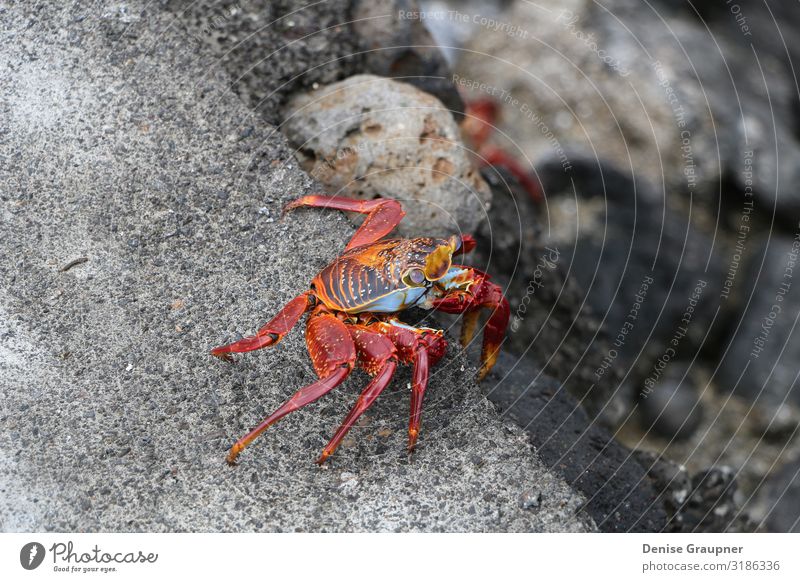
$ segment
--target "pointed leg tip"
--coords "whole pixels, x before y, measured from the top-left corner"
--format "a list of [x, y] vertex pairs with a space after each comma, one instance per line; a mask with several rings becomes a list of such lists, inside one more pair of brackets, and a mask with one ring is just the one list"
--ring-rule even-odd
[[416, 450], [419, 432], [417, 430], [411, 429], [409, 433], [408, 443], [406, 448], [409, 458], [413, 455]]
[[281, 214], [283, 216], [292, 210], [302, 205], [301, 198], [292, 201], [283, 206]]
[[490, 351], [488, 356], [483, 358], [482, 362], [477, 375], [477, 381], [480, 382], [486, 377], [496, 364], [498, 358], [499, 352], [499, 347], [493, 347]]
[[322, 466], [332, 455], [334, 451], [330, 449], [325, 448], [315, 462], [317, 465]]
[[230, 450], [226, 457], [226, 461], [229, 466], [237, 466], [238, 464], [237, 459], [244, 447], [237, 444], [235, 444]]
[[235, 361], [230, 354], [221, 350], [221, 348], [215, 348], [210, 351], [211, 355], [215, 357], [228, 363], [234, 363]]

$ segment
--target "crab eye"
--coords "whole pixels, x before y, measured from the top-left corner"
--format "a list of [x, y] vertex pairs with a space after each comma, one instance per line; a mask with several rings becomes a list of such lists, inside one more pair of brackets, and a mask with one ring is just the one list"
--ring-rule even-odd
[[404, 279], [407, 284], [414, 286], [419, 286], [423, 284], [426, 280], [424, 272], [420, 268], [415, 268], [410, 270], [405, 274]]

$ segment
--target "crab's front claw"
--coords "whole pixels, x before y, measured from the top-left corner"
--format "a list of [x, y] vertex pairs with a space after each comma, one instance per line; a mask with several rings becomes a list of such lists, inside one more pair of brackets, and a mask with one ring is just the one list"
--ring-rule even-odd
[[499, 286], [484, 280], [480, 288], [481, 293], [480, 306], [490, 308], [492, 312], [487, 321], [484, 329], [480, 368], [478, 377], [481, 381], [496, 363], [501, 345], [505, 336], [510, 316], [510, 308], [509, 303]]
[[490, 309], [491, 313], [484, 326], [481, 358], [478, 379], [482, 380], [495, 365], [510, 317], [510, 306], [500, 287], [490, 281], [487, 274], [472, 268], [464, 268], [462, 272], [448, 284], [450, 288], [442, 298], [433, 301], [434, 308], [447, 313], [464, 314], [464, 320], [461, 337], [462, 344], [466, 345], [472, 338], [478, 323], [479, 309]]

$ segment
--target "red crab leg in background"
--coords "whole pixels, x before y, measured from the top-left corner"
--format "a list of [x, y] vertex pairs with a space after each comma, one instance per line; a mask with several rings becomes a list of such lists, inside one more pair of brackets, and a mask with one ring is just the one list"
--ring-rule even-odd
[[447, 345], [441, 331], [427, 328], [414, 328], [395, 320], [390, 320], [375, 324], [394, 344], [403, 363], [413, 363], [412, 389], [408, 435], [408, 452], [412, 454], [416, 445], [420, 429], [421, 417], [424, 395], [428, 385], [430, 367], [436, 364], [445, 353]]
[[477, 99], [465, 102], [465, 112], [464, 119], [462, 123], [462, 129], [475, 149], [478, 150], [484, 146], [490, 136], [494, 132], [496, 119], [499, 117], [498, 106], [492, 99]]
[[233, 445], [227, 457], [227, 462], [233, 465], [241, 451], [270, 426], [288, 414], [317, 400], [343, 382], [352, 370], [356, 362], [356, 350], [350, 335], [342, 322], [321, 306], [310, 316], [306, 330], [306, 343], [315, 369], [320, 379], [298, 391], [280, 407], [257, 426]]
[[447, 313], [458, 314], [468, 314], [465, 323], [469, 328], [475, 325], [474, 312], [483, 308], [492, 309], [484, 328], [480, 370], [477, 379], [482, 380], [495, 364], [506, 330], [510, 316], [510, 306], [499, 286], [489, 281], [489, 275], [476, 269], [454, 265], [453, 268], [462, 268], [465, 272], [458, 280], [454, 280], [451, 284], [459, 287], [448, 291], [444, 297], [433, 301], [434, 308]]
[[233, 361], [229, 354], [252, 351], [276, 344], [294, 327], [304, 313], [310, 309], [313, 304], [312, 295], [308, 291], [294, 298], [271, 320], [266, 324], [253, 336], [244, 338], [233, 343], [212, 349], [211, 354], [227, 361]]
[[361, 394], [357, 401], [316, 462], [321, 465], [332, 455], [343, 439], [358, 419], [375, 401], [392, 379], [397, 365], [397, 354], [393, 343], [385, 336], [370, 330], [360, 325], [349, 325], [347, 327], [355, 344], [358, 355], [359, 365], [373, 378]]
[[534, 202], [540, 202], [543, 198], [540, 185], [523, 166], [519, 161], [503, 149], [491, 144], [487, 144], [480, 148], [478, 153], [480, 157], [479, 161], [481, 165], [503, 167], [507, 169], [522, 186]]
[[391, 199], [357, 200], [348, 198], [322, 195], [306, 195], [288, 204], [284, 210], [286, 211], [303, 206], [312, 207], [331, 208], [344, 211], [350, 211], [368, 215], [347, 245], [346, 250], [374, 242], [378, 240], [393, 230], [399, 223], [405, 215], [401, 205], [398, 201]]
[[543, 198], [540, 185], [520, 163], [503, 149], [488, 143], [489, 138], [496, 128], [496, 123], [499, 117], [499, 109], [496, 103], [489, 99], [477, 99], [466, 104], [465, 118], [462, 124], [462, 128], [472, 145], [476, 153], [476, 162], [479, 167], [488, 166], [505, 167], [519, 182], [535, 202], [540, 202]]

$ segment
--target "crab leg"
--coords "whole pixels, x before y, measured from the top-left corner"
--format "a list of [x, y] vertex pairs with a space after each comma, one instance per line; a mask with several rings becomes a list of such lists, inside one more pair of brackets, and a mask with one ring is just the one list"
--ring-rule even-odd
[[332, 455], [343, 439], [358, 419], [375, 401], [380, 394], [390, 382], [396, 369], [396, 361], [390, 360], [385, 363], [381, 370], [372, 380], [360, 395], [356, 403], [330, 441], [323, 450], [316, 463], [321, 465]]
[[491, 282], [487, 274], [472, 268], [454, 265], [440, 283], [447, 293], [444, 297], [433, 301], [434, 308], [447, 313], [460, 314], [468, 314], [465, 323], [467, 330], [462, 335], [462, 339], [468, 339], [473, 332], [476, 321], [474, 312], [483, 308], [491, 309], [491, 313], [484, 327], [481, 357], [478, 379], [482, 380], [495, 364], [503, 340], [510, 316], [510, 307], [499, 286]]
[[488, 143], [489, 138], [496, 128], [496, 124], [499, 116], [499, 109], [496, 103], [488, 99], [479, 99], [466, 104], [465, 121], [462, 124], [462, 128], [469, 138], [476, 152], [476, 161], [479, 166], [496, 166], [505, 167], [519, 182], [535, 202], [539, 202], [544, 198], [540, 185], [520, 163], [503, 149]]
[[484, 146], [495, 129], [495, 123], [498, 117], [498, 105], [493, 101], [489, 99], [476, 99], [466, 104], [465, 116], [462, 125], [462, 129], [469, 139], [475, 149], [479, 149]]
[[323, 451], [318, 460], [317, 464], [322, 464], [332, 455], [343, 439], [358, 419], [375, 401], [391, 380], [395, 372], [397, 364], [397, 356], [395, 347], [389, 339], [380, 333], [376, 333], [361, 325], [353, 325], [348, 328], [355, 344], [358, 355], [359, 365], [368, 373], [374, 377], [361, 394], [356, 403]]
[[473, 339], [478, 326], [480, 313], [477, 309], [472, 311], [468, 311], [463, 314], [461, 331], [459, 340], [462, 347], [467, 347]]
[[447, 343], [443, 336], [441, 331], [428, 328], [415, 328], [394, 319], [374, 324], [394, 343], [402, 362], [413, 363], [412, 388], [408, 435], [408, 452], [412, 453], [415, 448], [420, 429], [421, 417], [424, 395], [428, 385], [430, 367], [440, 360], [446, 349]]
[[279, 342], [286, 333], [297, 323], [301, 316], [313, 306], [315, 300], [309, 291], [294, 298], [271, 320], [266, 324], [253, 336], [244, 338], [233, 343], [212, 349], [211, 354], [227, 361], [233, 361], [229, 354], [252, 351], [273, 345]]
[[487, 144], [479, 149], [480, 163], [481, 166], [494, 166], [506, 168], [510, 173], [520, 184], [529, 195], [534, 202], [539, 202], [543, 200], [543, 196], [541, 187], [538, 181], [532, 177], [531, 173], [524, 168], [517, 160], [504, 150], [491, 144]]
[[393, 230], [399, 223], [405, 214], [400, 203], [392, 199], [357, 200], [348, 198], [323, 195], [306, 195], [288, 204], [284, 210], [286, 211], [303, 206], [329, 208], [366, 214], [367, 216], [347, 245], [346, 250], [374, 242], [378, 240]]
[[242, 450], [270, 426], [285, 416], [317, 400], [343, 382], [352, 370], [356, 362], [356, 353], [354, 344], [344, 324], [338, 319], [320, 306], [309, 319], [306, 330], [307, 346], [319, 380], [299, 390], [279, 408], [233, 445], [227, 457], [227, 462], [233, 465]]
[[429, 360], [427, 348], [422, 346], [415, 352], [412, 386], [410, 413], [409, 419], [407, 451], [411, 454], [415, 449], [420, 429], [422, 408], [423, 407], [424, 395], [428, 385], [429, 377]]

